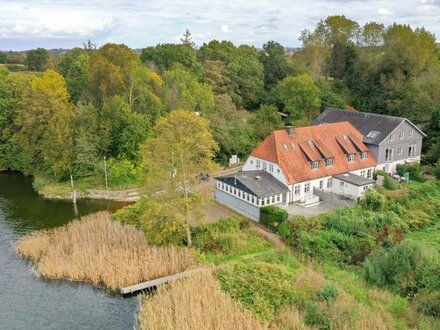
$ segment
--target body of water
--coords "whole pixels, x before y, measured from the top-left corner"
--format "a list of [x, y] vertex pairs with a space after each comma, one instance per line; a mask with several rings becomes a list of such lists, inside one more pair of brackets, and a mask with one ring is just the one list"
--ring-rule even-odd
[[78, 201], [76, 208], [71, 202], [46, 200], [38, 196], [33, 190], [31, 184], [31, 179], [16, 173], [0, 172], [0, 329], [133, 329], [137, 304], [136, 297], [125, 299], [117, 295], [111, 295], [102, 290], [95, 289], [86, 284], [63, 281], [44, 280], [36, 276], [31, 263], [25, 261], [17, 256], [13, 248], [14, 243], [22, 236], [33, 231], [60, 226], [79, 216], [102, 210], [108, 210], [113, 211], [122, 205], [117, 203], [108, 201], [85, 200]]

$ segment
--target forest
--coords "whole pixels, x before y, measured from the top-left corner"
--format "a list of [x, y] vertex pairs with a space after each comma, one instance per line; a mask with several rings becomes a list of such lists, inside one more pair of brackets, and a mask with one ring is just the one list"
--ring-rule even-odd
[[[161, 44], [135, 51], [123, 44], [106, 44], [98, 49], [91, 41], [78, 48], [56, 54], [40, 48], [25, 53], [0, 53], [0, 102], [0, 168], [47, 177], [57, 181], [68, 180], [71, 174], [76, 179], [103, 177], [103, 157], [108, 161], [110, 187], [136, 185], [142, 164], [139, 150], [148, 139], [158, 119], [177, 109], [192, 111], [207, 119], [218, 148], [215, 153], [215, 161], [225, 165], [231, 155], [236, 154], [241, 158], [246, 157], [255, 145], [274, 129], [290, 124], [298, 126], [308, 125], [325, 107], [352, 108], [357, 110], [406, 117], [423, 129], [428, 136], [424, 144], [425, 162], [435, 164], [440, 156], [439, 130], [440, 125], [440, 53], [434, 35], [424, 29], [396, 24], [386, 26], [372, 21], [362, 26], [344, 16], [330, 16], [317, 23], [313, 31], [304, 30], [301, 35], [302, 48], [289, 52], [277, 42], [269, 41], [260, 49], [246, 45], [236, 46], [232, 42], [215, 40], [195, 46], [189, 31], [184, 34], [180, 44]], [[279, 111], [289, 116], [280, 117]]]

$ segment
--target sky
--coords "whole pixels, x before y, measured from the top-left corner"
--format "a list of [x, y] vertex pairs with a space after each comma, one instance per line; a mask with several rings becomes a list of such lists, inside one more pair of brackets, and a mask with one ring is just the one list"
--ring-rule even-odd
[[394, 23], [409, 24], [413, 27], [423, 26], [438, 37], [440, 33], [440, 0], [387, 0], [383, 1], [319, 0], [300, 1], [292, 0], [232, 0], [227, 1], [211, 0], [154, 0], [135, 0], [131, 1], [113, 0], [82, 0], [8, 1], [0, 0], [0, 50], [25, 50], [39, 47], [48, 48], [63, 48], [82, 47], [83, 42], [90, 40], [99, 46], [108, 42], [123, 43], [132, 48], [142, 48], [160, 43], [177, 43], [187, 27], [191, 32], [195, 43], [200, 45], [213, 39], [229, 40], [237, 44], [248, 44], [260, 47], [269, 40], [274, 40], [286, 46], [297, 47], [301, 45], [298, 39], [304, 29], [312, 30], [318, 21], [330, 15], [343, 15], [362, 24], [373, 20], [388, 25]]

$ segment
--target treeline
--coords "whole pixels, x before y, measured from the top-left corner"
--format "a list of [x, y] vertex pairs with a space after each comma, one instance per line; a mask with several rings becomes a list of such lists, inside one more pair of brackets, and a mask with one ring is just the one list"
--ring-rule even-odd
[[[433, 35], [424, 30], [396, 24], [388, 27], [373, 22], [363, 26], [342, 16], [332, 16], [319, 22], [314, 31], [303, 31], [301, 38], [304, 47], [294, 53], [287, 53], [282, 45], [272, 41], [267, 42], [261, 50], [245, 45], [237, 46], [230, 42], [213, 40], [196, 48], [189, 33], [185, 33], [182, 44], [161, 44], [143, 49], [140, 54], [123, 45], [107, 44], [97, 50], [91, 42], [72, 50], [58, 58], [41, 49], [29, 51], [26, 58], [27, 70], [34, 71], [47, 70], [39, 76], [8, 72], [4, 66], [0, 66], [0, 168], [32, 173], [39, 171], [63, 180], [72, 173], [77, 177], [85, 177], [102, 171], [101, 160], [106, 156], [114, 168], [123, 172], [134, 173], [140, 162], [138, 151], [140, 145], [147, 139], [158, 118], [176, 109], [184, 109], [196, 112], [209, 120], [214, 137], [220, 146], [215, 159], [224, 164], [233, 153], [245, 158], [255, 145], [271, 131], [288, 123], [305, 126], [322, 110], [328, 107], [344, 108], [352, 106], [358, 110], [405, 116], [421, 126], [428, 134], [429, 159], [437, 162], [440, 152], [437, 136], [440, 126], [440, 97], [439, 52]], [[284, 112], [288, 117], [283, 122], [278, 112]]]

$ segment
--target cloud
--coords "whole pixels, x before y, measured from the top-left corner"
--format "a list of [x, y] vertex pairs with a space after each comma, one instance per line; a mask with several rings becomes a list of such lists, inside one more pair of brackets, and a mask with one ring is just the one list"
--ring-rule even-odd
[[225, 33], [230, 33], [231, 31], [228, 26], [229, 25], [224, 25], [226, 24], [222, 25], [221, 25], [220, 29], [222, 33], [227, 34]]
[[390, 11], [386, 8], [379, 8], [377, 12], [380, 16], [389, 16], [393, 13]]
[[307, 2], [296, 0], [237, 0], [227, 3], [222, 0], [157, 0], [153, 1], [137, 0], [46, 0], [42, 1], [24, 0], [16, 0], [12, 1], [0, 0], [0, 49], [27, 49], [31, 47], [69, 47], [73, 44], [79, 46], [88, 39], [100, 45], [110, 40], [115, 42], [124, 43], [133, 48], [140, 48], [159, 43], [180, 42], [180, 37], [187, 28], [192, 32], [193, 40], [199, 45], [214, 39], [228, 39], [237, 44], [249, 43], [259, 47], [270, 39], [287, 46], [300, 46], [299, 33], [306, 29], [313, 30], [318, 22], [330, 15], [344, 15], [362, 25], [372, 20], [388, 25], [394, 22], [415, 26], [424, 26], [433, 33], [440, 35], [440, 0], [409, 0], [398, 2], [394, 0], [319, 0]]

